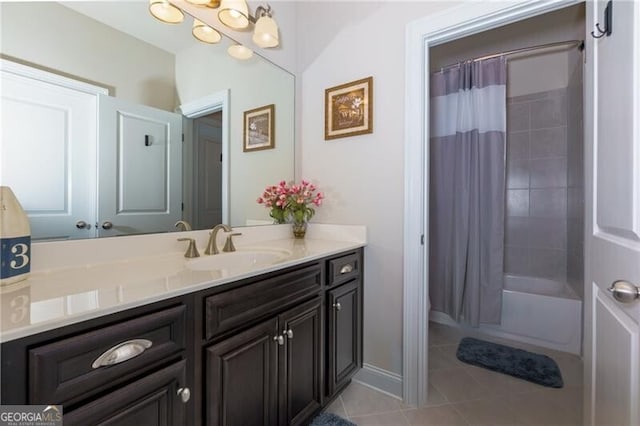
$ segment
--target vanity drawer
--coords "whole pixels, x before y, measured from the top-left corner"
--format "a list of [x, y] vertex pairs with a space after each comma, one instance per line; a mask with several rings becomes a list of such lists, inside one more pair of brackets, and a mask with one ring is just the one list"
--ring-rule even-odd
[[334, 286], [348, 281], [359, 276], [361, 267], [360, 252], [355, 252], [338, 258], [332, 259], [328, 261], [328, 286]]
[[[119, 323], [110, 326], [34, 348], [28, 350], [29, 374], [29, 404], [71, 404], [101, 392], [108, 388], [124, 382], [156, 367], [173, 355], [178, 354], [186, 348], [186, 306], [181, 305]], [[107, 356], [102, 366], [98, 365], [101, 355], [121, 344], [120, 350], [110, 352], [114, 357]], [[119, 363], [116, 354], [122, 358]]]
[[206, 297], [204, 303], [205, 339], [208, 340], [222, 333], [254, 322], [294, 304], [311, 295], [316, 294], [321, 290], [323, 277], [321, 264], [313, 264], [275, 277], [262, 280], [225, 292]]

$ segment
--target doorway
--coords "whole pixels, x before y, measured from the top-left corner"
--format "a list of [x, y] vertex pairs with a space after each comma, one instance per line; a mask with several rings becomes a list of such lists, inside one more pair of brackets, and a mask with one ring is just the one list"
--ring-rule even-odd
[[428, 392], [428, 343], [429, 291], [427, 278], [429, 274], [428, 264], [429, 220], [425, 212], [429, 211], [429, 167], [428, 141], [429, 137], [429, 125], [423, 117], [429, 117], [429, 88], [425, 83], [430, 67], [429, 59], [432, 47], [557, 10], [580, 2], [562, 3], [545, 2], [534, 4], [521, 4], [508, 6], [491, 4], [468, 4], [451, 9], [435, 18], [429, 17], [411, 24], [408, 29], [407, 44], [407, 83], [405, 165], [407, 202], [405, 212], [405, 258], [404, 337], [403, 388], [405, 404], [422, 406], [426, 404]]
[[206, 229], [220, 223], [229, 223], [229, 166], [230, 162], [229, 149], [229, 90], [224, 90], [179, 106], [183, 117], [184, 138], [183, 155], [185, 170], [183, 184], [183, 219], [194, 225], [192, 229]]
[[211, 229], [216, 225], [222, 223], [222, 163], [223, 159], [222, 148], [222, 111], [218, 111], [196, 118], [193, 122], [194, 133], [193, 138], [195, 159], [193, 173], [193, 229]]

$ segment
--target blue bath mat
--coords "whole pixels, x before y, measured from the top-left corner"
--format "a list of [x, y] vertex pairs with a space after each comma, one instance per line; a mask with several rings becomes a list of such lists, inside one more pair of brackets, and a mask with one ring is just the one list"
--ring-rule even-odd
[[314, 418], [312, 422], [308, 426], [356, 426], [355, 424], [339, 416], [332, 413], [324, 412]]
[[456, 356], [460, 361], [494, 371], [509, 375], [548, 387], [563, 388], [563, 380], [557, 364], [554, 360], [547, 356], [473, 338], [465, 337], [460, 342]]

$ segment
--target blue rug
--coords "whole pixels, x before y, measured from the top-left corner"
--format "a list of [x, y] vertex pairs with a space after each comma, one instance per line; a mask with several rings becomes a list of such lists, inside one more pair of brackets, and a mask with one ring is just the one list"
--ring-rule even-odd
[[355, 424], [337, 415], [330, 413], [324, 412], [316, 416], [308, 426], [356, 426]]
[[460, 342], [456, 356], [460, 361], [494, 371], [509, 375], [548, 387], [563, 388], [563, 380], [557, 364], [554, 360], [547, 356], [473, 338], [465, 337]]

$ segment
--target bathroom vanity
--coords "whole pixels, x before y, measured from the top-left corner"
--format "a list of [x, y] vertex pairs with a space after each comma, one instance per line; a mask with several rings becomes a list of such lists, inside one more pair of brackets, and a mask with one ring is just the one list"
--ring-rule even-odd
[[[119, 299], [79, 314], [73, 312], [73, 299], [65, 298], [66, 310], [62, 316], [12, 328], [4, 323], [21, 313], [15, 308], [21, 289], [2, 292], [2, 305], [11, 311], [3, 313], [1, 404], [63, 404], [65, 425], [110, 424], [168, 425], [292, 425], [305, 424], [338, 394], [362, 365], [363, 242], [308, 239], [299, 242], [289, 238], [259, 242], [251, 248], [238, 243], [239, 258], [260, 249], [289, 253], [277, 262], [229, 269], [205, 270], [206, 257], [188, 261], [178, 253], [126, 261], [38, 272], [27, 282], [37, 294], [35, 286], [81, 280], [83, 268], [98, 296], [108, 300], [107, 285], [109, 272], [137, 265], [150, 272], [155, 264], [165, 279], [150, 279], [139, 271], [137, 279], [128, 282], [130, 274], [115, 274], [121, 284]], [[207, 231], [192, 232], [200, 240]], [[162, 284], [163, 290], [150, 283]], [[33, 295], [29, 306], [34, 307]]]

